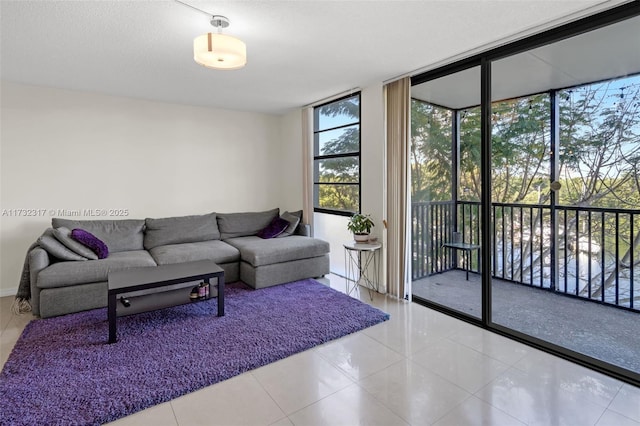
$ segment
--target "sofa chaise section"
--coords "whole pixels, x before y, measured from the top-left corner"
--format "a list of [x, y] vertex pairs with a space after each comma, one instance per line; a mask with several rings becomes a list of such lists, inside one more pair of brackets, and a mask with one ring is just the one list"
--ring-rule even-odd
[[[329, 244], [324, 241], [306, 236], [307, 230], [305, 225], [298, 225], [294, 232], [295, 235], [264, 239], [257, 235], [280, 215], [279, 209], [275, 208], [268, 211], [218, 214], [218, 224], [221, 235], [223, 241], [239, 250], [240, 254], [240, 277], [241, 281], [255, 288], [262, 288], [311, 277], [319, 277], [329, 273]], [[302, 215], [302, 211], [284, 214], [297, 216], [299, 222]]]
[[293, 281], [310, 277], [319, 277], [329, 273], [329, 244], [322, 240], [296, 235], [283, 238], [262, 239], [256, 236], [251, 236], [231, 238], [224, 241], [239, 250], [241, 259], [240, 266], [240, 274], [242, 281], [256, 288], [261, 288]]

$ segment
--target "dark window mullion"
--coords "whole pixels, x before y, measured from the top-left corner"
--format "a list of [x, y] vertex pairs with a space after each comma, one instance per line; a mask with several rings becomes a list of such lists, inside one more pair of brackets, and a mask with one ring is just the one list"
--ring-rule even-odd
[[333, 154], [318, 156], [314, 156], [314, 160], [322, 160], [338, 158], [350, 158], [350, 157], [359, 159], [361, 153], [357, 152], [352, 152], [348, 153]]
[[314, 212], [330, 214], [349, 217], [353, 215], [354, 212], [340, 210], [330, 209], [326, 208], [314, 207]]
[[314, 185], [349, 185], [356, 186], [360, 185], [360, 182], [314, 182]]
[[360, 120], [350, 123], [338, 126], [314, 131], [314, 135], [319, 134], [326, 132], [337, 130], [349, 127], [352, 127], [360, 124]]

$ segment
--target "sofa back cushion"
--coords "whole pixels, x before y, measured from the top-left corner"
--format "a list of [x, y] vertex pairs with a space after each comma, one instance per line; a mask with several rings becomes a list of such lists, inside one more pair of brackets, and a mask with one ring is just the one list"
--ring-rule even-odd
[[144, 247], [148, 250], [160, 246], [174, 244], [200, 242], [220, 239], [220, 234], [216, 218], [216, 213], [208, 214], [154, 219], [150, 218], [145, 219], [146, 227], [144, 241]]
[[224, 240], [237, 237], [257, 235], [263, 229], [268, 226], [275, 217], [279, 216], [279, 207], [271, 210], [259, 212], [223, 213], [217, 213], [218, 226], [221, 234], [221, 239]]
[[144, 236], [143, 229], [145, 224], [144, 220], [127, 219], [117, 220], [74, 220], [59, 218], [52, 218], [52, 227], [57, 228], [64, 227], [70, 229], [74, 229], [78, 228], [89, 232], [106, 244], [110, 252], [114, 253], [117, 252], [137, 250], [143, 250], [143, 242]]

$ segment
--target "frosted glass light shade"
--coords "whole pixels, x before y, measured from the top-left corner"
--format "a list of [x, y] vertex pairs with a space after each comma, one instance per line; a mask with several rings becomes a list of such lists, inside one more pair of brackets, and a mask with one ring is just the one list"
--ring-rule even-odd
[[242, 68], [246, 65], [246, 46], [244, 42], [234, 37], [222, 34], [212, 33], [208, 33], [194, 38], [194, 58], [195, 62], [208, 68], [230, 70]]

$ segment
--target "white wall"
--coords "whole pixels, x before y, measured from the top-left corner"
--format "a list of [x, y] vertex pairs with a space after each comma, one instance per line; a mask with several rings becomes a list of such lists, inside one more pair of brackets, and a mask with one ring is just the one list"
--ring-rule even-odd
[[383, 83], [376, 83], [364, 88], [361, 93], [362, 132], [361, 137], [362, 144], [361, 149], [362, 175], [361, 192], [361, 212], [370, 214], [375, 222], [375, 226], [372, 231], [372, 236], [376, 236], [383, 245], [380, 259], [382, 267], [380, 273], [380, 292], [386, 292], [386, 248], [386, 234], [382, 220], [386, 219], [385, 202], [386, 185], [385, 140], [386, 142], [385, 131]]
[[332, 273], [342, 276], [346, 276], [346, 271], [345, 256], [343, 244], [353, 240], [353, 236], [347, 229], [348, 217], [322, 213], [314, 213], [314, 236], [322, 239], [326, 241], [330, 244], [330, 269]]
[[[50, 223], [51, 216], [60, 216], [58, 209], [128, 209], [128, 218], [162, 217], [176, 215], [269, 209], [278, 206], [284, 209], [301, 209], [301, 185], [295, 185], [301, 178], [300, 155], [291, 141], [296, 130], [300, 141], [299, 111], [283, 117], [252, 113], [171, 104], [2, 82], [0, 120], [1, 186], [0, 207], [4, 213], [0, 218], [0, 296], [12, 295], [16, 290], [26, 250]], [[43, 209], [32, 217], [17, 216], [13, 209]]]
[[280, 203], [281, 210], [297, 211], [302, 209], [303, 189], [302, 146], [302, 115], [300, 109], [296, 109], [280, 117], [280, 152], [279, 161], [273, 165], [273, 169], [279, 172], [280, 182], [277, 190], [280, 195]]
[[[276, 116], [162, 103], [88, 93], [2, 82], [0, 118], [1, 187], [0, 209], [44, 209], [44, 213], [32, 217], [0, 216], [0, 296], [14, 295], [27, 248], [50, 223], [51, 211], [85, 209], [129, 209], [129, 218], [159, 217], [220, 211], [260, 210], [278, 206], [283, 210], [302, 209], [302, 140], [301, 111], [296, 109], [283, 116]], [[382, 221], [384, 217], [384, 108], [382, 83], [363, 88], [361, 96], [362, 148], [362, 212], [371, 214], [376, 224], [372, 232], [384, 244], [381, 258], [385, 258], [386, 242]], [[342, 245], [349, 237], [344, 219], [340, 224], [318, 221], [316, 230], [332, 241], [332, 270], [344, 274], [344, 257]], [[386, 289], [384, 269], [381, 288]]]

